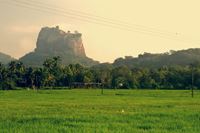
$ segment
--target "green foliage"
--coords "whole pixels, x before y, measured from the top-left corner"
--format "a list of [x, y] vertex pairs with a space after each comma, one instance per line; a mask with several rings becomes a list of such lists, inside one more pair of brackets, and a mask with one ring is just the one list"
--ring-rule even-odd
[[[131, 68], [125, 65], [117, 67], [113, 67], [112, 65], [108, 64], [104, 64], [92, 67], [91, 68], [85, 67], [79, 64], [71, 64], [67, 66], [62, 65], [62, 61], [60, 57], [53, 57], [45, 60], [42, 67], [28, 67], [24, 66], [22, 62], [18, 61], [13, 61], [8, 64], [8, 66], [0, 65], [0, 74], [1, 86], [7, 86], [11, 85], [11, 87], [7, 87], [5, 88], [23, 87], [25, 88], [40, 89], [44, 87], [50, 88], [61, 87], [71, 87], [75, 82], [84, 86], [81, 87], [86, 87], [86, 84], [100, 84], [104, 88], [134, 89], [147, 89], [145, 88], [154, 89], [189, 89], [193, 88], [198, 89], [200, 88], [200, 67], [199, 63], [195, 63], [189, 66], [176, 66], [156, 68]], [[127, 57], [129, 59], [133, 58]]]
[[166, 66], [170, 67], [171, 66], [187, 66], [192, 63], [196, 62], [200, 62], [200, 49], [198, 48], [194, 49], [190, 49], [177, 51], [171, 51], [168, 53], [155, 54], [147, 53], [141, 54], [137, 57], [136, 58], [127, 56], [124, 58], [117, 58], [113, 64], [115, 66], [121, 66], [125, 65], [129, 67], [130, 68], [160, 68]]
[[6, 69], [4, 65], [0, 63], [0, 90], [11, 90], [15, 89], [15, 83], [13, 79], [11, 77], [10, 72]]
[[5, 80], [7, 81], [2, 81], [0, 84], [0, 90], [12, 90], [16, 89], [15, 84], [13, 81]]

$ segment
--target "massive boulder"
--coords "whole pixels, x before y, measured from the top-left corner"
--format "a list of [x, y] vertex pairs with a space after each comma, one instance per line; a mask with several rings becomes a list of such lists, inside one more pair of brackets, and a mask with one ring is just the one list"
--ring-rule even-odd
[[21, 58], [20, 59], [24, 64], [32, 66], [41, 66], [45, 59], [55, 56], [60, 56], [62, 60], [65, 65], [78, 63], [83, 65], [86, 66], [90, 66], [98, 64], [98, 62], [91, 59], [86, 56], [84, 47], [82, 41], [82, 34], [77, 32], [71, 33], [70, 31], [66, 32], [62, 30], [60, 30], [58, 26], [52, 28], [46, 27], [42, 28], [39, 34], [36, 45], [36, 49], [32, 52], [28, 54]]
[[35, 50], [35, 52], [44, 53], [60, 53], [60, 52], [69, 54], [70, 55], [75, 56], [86, 57], [85, 51], [84, 48], [82, 41], [81, 34], [77, 32], [75, 33], [70, 33], [68, 30], [68, 33], [66, 33], [58, 28], [59, 27], [54, 28], [50, 28], [46, 27], [44, 29], [43, 27], [39, 34], [37, 42], [37, 47]]

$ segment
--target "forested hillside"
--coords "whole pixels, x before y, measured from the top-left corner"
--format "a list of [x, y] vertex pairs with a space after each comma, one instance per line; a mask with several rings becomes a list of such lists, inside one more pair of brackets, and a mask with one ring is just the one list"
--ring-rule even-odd
[[0, 52], [0, 62], [4, 64], [6, 64], [13, 60], [16, 60], [10, 56]]
[[166, 53], [156, 54], [147, 53], [141, 54], [137, 57], [127, 56], [124, 58], [119, 58], [114, 61], [113, 65], [116, 66], [121, 66], [125, 65], [131, 68], [133, 67], [137, 68], [141, 67], [152, 68], [159, 68], [165, 66], [187, 66], [195, 62], [200, 62], [200, 49], [198, 48], [194, 49], [191, 49], [175, 51], [171, 51]]

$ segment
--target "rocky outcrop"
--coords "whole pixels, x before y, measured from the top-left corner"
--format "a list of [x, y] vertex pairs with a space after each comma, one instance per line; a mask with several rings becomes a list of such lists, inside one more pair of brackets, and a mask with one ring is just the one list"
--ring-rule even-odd
[[62, 30], [60, 30], [58, 26], [52, 28], [46, 27], [42, 28], [39, 34], [34, 52], [30, 53], [19, 59], [23, 62], [28, 65], [35, 66], [41, 66], [45, 59], [49, 57], [58, 56], [62, 57], [63, 64], [67, 65], [70, 64], [79, 63], [85, 66], [90, 66], [94, 65], [98, 63], [97, 61], [94, 61], [86, 56], [84, 47], [82, 41], [82, 34], [77, 32], [71, 33], [70, 31], [66, 32]]
[[82, 34], [77, 32], [73, 33], [71, 33], [68, 31], [67, 33], [59, 29], [59, 27], [52, 28], [44, 27], [46, 28], [42, 28], [39, 34], [37, 41], [35, 52], [52, 53], [58, 53], [62, 52], [70, 54], [73, 56], [75, 56], [86, 57], [85, 50], [82, 41], [82, 37], [81, 39]]

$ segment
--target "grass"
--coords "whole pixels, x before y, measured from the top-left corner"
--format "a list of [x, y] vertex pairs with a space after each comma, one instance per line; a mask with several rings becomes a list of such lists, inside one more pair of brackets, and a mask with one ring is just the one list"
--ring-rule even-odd
[[101, 95], [101, 90], [75, 89], [77, 90], [52, 90], [30, 91], [25, 90], [11, 91], [0, 91], [0, 132], [17, 133], [50, 133], [48, 132], [57, 133], [65, 132], [84, 133], [128, 133], [200, 133], [200, 91], [195, 91], [195, 97], [191, 98], [190, 91], [186, 90], [115, 90], [105, 90], [103, 95]]

